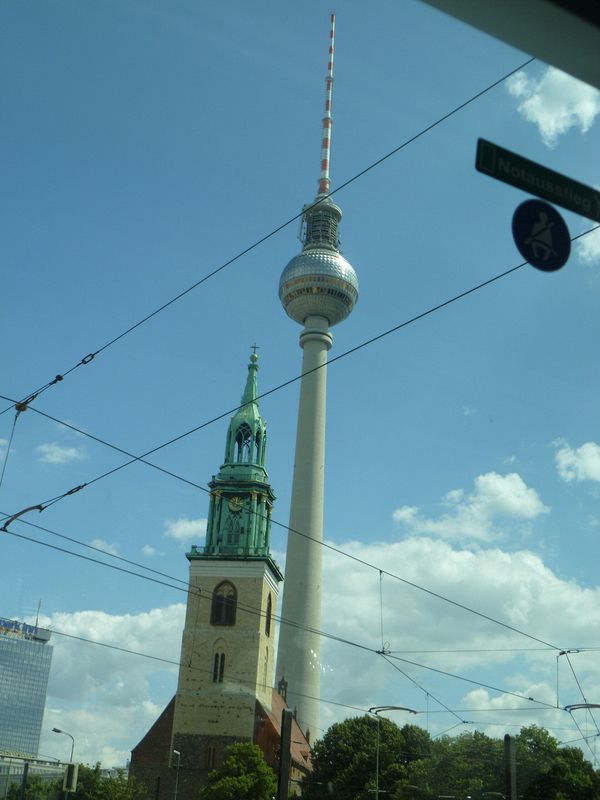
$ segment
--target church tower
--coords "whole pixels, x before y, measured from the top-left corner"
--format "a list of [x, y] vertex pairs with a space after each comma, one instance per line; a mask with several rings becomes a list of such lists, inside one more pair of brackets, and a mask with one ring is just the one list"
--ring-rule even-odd
[[248, 374], [240, 408], [231, 419], [226, 437], [225, 458], [218, 474], [209, 484], [210, 496], [206, 540], [204, 547], [193, 546], [186, 555], [189, 561], [189, 588], [179, 676], [173, 716], [172, 751], [179, 755], [182, 769], [213, 769], [221, 764], [225, 747], [236, 741], [253, 741], [256, 731], [257, 702], [265, 710], [271, 710], [275, 655], [274, 646], [274, 619], [281, 573], [270, 554], [269, 545], [272, 507], [275, 499], [265, 467], [267, 432], [257, 402], [257, 355], [252, 354], [248, 367]]
[[[258, 361], [256, 354], [251, 354], [247, 378], [240, 407], [231, 419], [227, 430], [224, 460], [217, 475], [209, 482], [210, 496], [205, 546], [192, 546], [186, 556], [189, 562], [188, 598], [176, 694], [133, 750], [129, 774], [145, 789], [145, 796], [157, 800], [194, 800], [211, 771], [222, 766], [228, 745], [238, 742], [252, 742], [260, 748], [268, 765], [277, 771], [279, 764], [282, 713], [285, 707], [285, 682], [281, 694], [273, 689], [275, 656], [276, 610], [279, 584], [283, 576], [270, 554], [271, 513], [275, 498], [265, 467], [267, 430], [259, 411], [257, 381]], [[295, 781], [310, 770], [310, 749], [295, 719], [292, 723], [291, 769]]]
[[353, 267], [340, 253], [338, 228], [342, 215], [340, 208], [331, 200], [329, 171], [332, 118], [331, 114], [335, 18], [332, 14], [331, 21], [328, 69], [326, 79], [326, 99], [322, 133], [321, 170], [317, 197], [303, 211], [303, 249], [286, 266], [280, 278], [279, 296], [287, 314], [302, 326], [300, 345], [303, 351], [302, 372], [284, 588], [277, 666], [277, 680], [286, 679], [288, 705], [297, 709], [297, 720], [303, 732], [313, 741], [319, 737], [320, 655], [323, 518], [327, 354], [334, 340], [329, 328], [342, 321], [350, 314], [358, 298], [358, 280]]

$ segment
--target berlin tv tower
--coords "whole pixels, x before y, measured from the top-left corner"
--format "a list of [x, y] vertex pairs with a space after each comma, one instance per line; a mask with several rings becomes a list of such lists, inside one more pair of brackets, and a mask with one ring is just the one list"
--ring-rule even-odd
[[280, 278], [279, 297], [287, 314], [304, 327], [299, 336], [303, 359], [286, 563], [282, 613], [276, 674], [287, 681], [288, 704], [297, 711], [297, 720], [302, 730], [313, 740], [319, 738], [320, 670], [320, 645], [323, 520], [327, 353], [334, 341], [329, 328], [345, 319], [351, 312], [358, 298], [358, 280], [353, 267], [339, 252], [338, 226], [342, 217], [341, 209], [331, 200], [329, 171], [331, 138], [335, 15], [332, 13], [322, 141], [321, 170], [316, 200], [303, 208], [303, 249], [286, 266]]

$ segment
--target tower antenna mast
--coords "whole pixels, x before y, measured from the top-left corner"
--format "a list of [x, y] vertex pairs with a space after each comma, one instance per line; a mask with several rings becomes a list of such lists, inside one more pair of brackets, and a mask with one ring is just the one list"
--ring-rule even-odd
[[[322, 566], [327, 352], [334, 343], [330, 328], [346, 319], [352, 311], [358, 298], [358, 280], [355, 270], [339, 251], [338, 227], [343, 213], [330, 197], [329, 163], [331, 139], [335, 15], [332, 13], [322, 141], [321, 168], [317, 198], [303, 209], [304, 233], [302, 251], [288, 262], [280, 277], [279, 296], [287, 315], [301, 325], [300, 344], [303, 351], [302, 369], [286, 563], [286, 569], [277, 665], [277, 677], [288, 682], [288, 702], [297, 707], [297, 720], [306, 737], [319, 731], [320, 655], [319, 629], [321, 620]], [[298, 531], [309, 535], [307, 539], [294, 534]]]
[[332, 113], [331, 115], [333, 86], [334, 45], [335, 31], [335, 13], [331, 13], [331, 20], [328, 65], [326, 79], [326, 90], [325, 113], [323, 118], [321, 164], [321, 169], [318, 195], [328, 195], [330, 191], [330, 178], [329, 171], [331, 147]]

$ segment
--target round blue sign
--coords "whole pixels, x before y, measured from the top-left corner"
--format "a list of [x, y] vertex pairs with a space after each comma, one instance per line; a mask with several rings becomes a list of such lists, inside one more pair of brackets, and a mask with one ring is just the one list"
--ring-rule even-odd
[[569, 231], [562, 217], [554, 207], [544, 201], [531, 199], [520, 204], [514, 213], [512, 223], [512, 229], [514, 241], [522, 256], [533, 266], [543, 271], [550, 272], [560, 269], [569, 258], [571, 246]]

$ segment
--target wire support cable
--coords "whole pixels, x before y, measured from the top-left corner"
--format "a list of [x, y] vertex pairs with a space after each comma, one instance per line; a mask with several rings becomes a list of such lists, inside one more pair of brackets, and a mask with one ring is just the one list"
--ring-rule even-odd
[[[468, 677], [459, 675], [428, 665], [395, 656], [389, 657], [372, 647], [355, 641], [292, 621], [274, 614], [274, 619], [282, 625], [287, 625], [316, 634], [330, 641], [350, 646], [363, 651], [381, 656], [399, 671], [405, 673], [391, 661], [405, 663], [416, 667], [492, 690], [501, 694], [505, 694], [555, 710], [555, 706], [540, 700], [487, 684]], [[104, 566], [118, 571], [190, 594], [194, 593], [191, 588], [187, 589], [167, 583], [156, 578], [137, 573], [122, 567], [115, 565], [36, 539], [19, 534], [8, 530], [9, 535], [27, 541]], [[238, 608], [246, 613], [264, 617], [261, 611], [253, 607], [245, 607], [238, 603]], [[199, 599], [208, 601], [212, 599], [211, 594], [198, 592]], [[447, 707], [448, 713], [454, 713]], [[425, 690], [415, 682], [420, 689]]]
[[[209, 272], [197, 281], [115, 336], [94, 351], [90, 352], [69, 368], [60, 373], [31, 393], [21, 402], [28, 404], [49, 388], [64, 380], [64, 378], [79, 368], [92, 362], [96, 357], [172, 305], [267, 241], [284, 229], [301, 218], [305, 212], [352, 184], [357, 180], [454, 115], [502, 83], [514, 74], [537, 60], [533, 56], [464, 101], [445, 114], [351, 177], [308, 207], [291, 217]], [[0, 412], [0, 416], [13, 407], [9, 406]]]
[[[147, 457], [197, 432], [234, 413], [250, 403], [246, 403], [236, 406], [137, 456], [104, 440], [63, 421], [32, 407], [31, 410], [68, 428], [124, 454], [129, 456], [130, 460], [99, 475], [87, 482], [76, 486], [44, 502], [28, 507], [43, 510], [66, 498], [136, 462], [140, 462], [202, 490], [208, 492], [205, 488], [162, 467], [147, 461]], [[528, 262], [525, 261], [500, 273], [370, 338], [328, 360], [325, 365], [317, 366], [281, 383], [258, 395], [253, 402], [263, 399], [311, 374], [324, 367], [333, 364], [386, 337], [484, 288], [524, 267]], [[596, 225], [570, 239], [574, 241], [599, 229], [600, 225]], [[0, 397], [14, 404], [6, 408], [12, 408], [16, 401], [0, 393]], [[1, 530], [6, 529], [6, 524]]]
[[[457, 718], [461, 724], [466, 722], [459, 716], [457, 712], [452, 710], [445, 704], [430, 692], [424, 688], [421, 684], [397, 665], [392, 663], [386, 656], [384, 653], [380, 653], [385, 661], [389, 664], [426, 695], [427, 702], [430, 697], [441, 706], [446, 712], [451, 714]], [[427, 715], [429, 712], [428, 703], [427, 705]]]
[[[117, 451], [129, 456], [130, 460], [43, 503], [30, 506], [12, 515], [3, 511], [5, 523], [0, 530], [7, 531], [7, 520], [12, 521], [27, 511], [34, 509], [42, 510], [102, 479], [138, 461], [186, 483], [208, 494], [209, 490], [197, 483], [146, 460], [146, 457], [234, 413], [247, 404], [243, 404], [234, 407], [148, 451], [140, 456], [136, 456], [121, 448], [33, 407], [32, 411]], [[336, 553], [402, 582], [490, 621], [518, 634], [526, 636], [553, 650], [562, 650], [563, 648], [534, 636], [446, 597], [380, 568], [366, 561], [324, 542], [318, 542], [324, 547]], [[329, 365], [377, 341], [506, 276], [525, 266], [528, 262], [524, 261], [517, 265], [401, 323], [353, 347], [330, 360]], [[322, 367], [316, 367], [284, 382], [259, 395], [256, 400], [264, 398], [314, 372]], [[313, 541], [318, 541], [306, 534], [292, 529], [273, 519], [272, 524]], [[598, 229], [599, 224], [572, 238], [572, 242]], [[15, 402], [10, 398], [0, 395], [3, 399]]]
[[26, 405], [16, 402], [14, 406], [16, 410], [9, 438], [6, 445], [6, 450], [4, 455], [2, 469], [0, 475], [0, 487], [1, 489], [5, 474], [7, 465], [12, 446], [14, 436], [17, 422], [21, 414], [27, 407]]
[[449, 677], [479, 686], [487, 689], [514, 697], [525, 701], [534, 703], [556, 711], [556, 706], [541, 700], [538, 700], [530, 696], [523, 695], [513, 691], [501, 688], [444, 670], [407, 659], [400, 658], [396, 656], [392, 659], [443, 675]]
[[[554, 705], [473, 679], [417, 662], [393, 656], [392, 660], [386, 655], [371, 647], [345, 638], [287, 620], [275, 614], [274, 619], [281, 624], [290, 625], [302, 630], [308, 630], [328, 640], [354, 647], [373, 654], [382, 655], [386, 661], [422, 691], [433, 699], [444, 708], [446, 712], [455, 715], [460, 720], [460, 724], [474, 724], [465, 720], [422, 686], [396, 664], [391, 661], [399, 661], [429, 671], [492, 690], [501, 694], [506, 694], [528, 702], [543, 706], [543, 710], [557, 710]], [[63, 553], [72, 555], [115, 570], [190, 594], [195, 594], [191, 587], [183, 588], [124, 568], [35, 539], [8, 530], [9, 535], [34, 543], [39, 544]], [[241, 611], [263, 617], [264, 613], [253, 607], [243, 607], [240, 603], [239, 607]], [[197, 595], [199, 599], [208, 601], [212, 599], [211, 595], [198, 591]], [[576, 720], [572, 720], [583, 737], [583, 733]], [[181, 662], [170, 662], [166, 662], [178, 664]], [[347, 707], [345, 703], [338, 704]], [[139, 653], [133, 653], [139, 655], [146, 655]]]
[[[191, 666], [180, 661], [139, 651], [109, 643], [63, 632], [53, 628], [49, 628], [52, 634], [79, 642], [93, 645], [161, 663], [180, 668], [184, 667], [189, 670], [199, 673], [209, 675], [213, 675], [213, 670], [195, 666]], [[331, 705], [361, 712], [368, 713], [368, 709], [358, 706], [337, 701], [314, 697], [300, 693], [294, 692], [295, 696], [318, 701], [326, 705]], [[252, 690], [257, 688], [264, 689], [266, 684], [256, 683], [252, 686], [249, 682], [233, 677], [228, 677], [228, 682], [248, 687]], [[415, 713], [423, 713], [418, 711]]]
[[[95, 483], [118, 472], [136, 462], [144, 463], [166, 473], [170, 472], [145, 460], [149, 456], [197, 432], [234, 413], [250, 403], [245, 403], [236, 406], [208, 420], [137, 456], [132, 454], [129, 460], [87, 481], [36, 505], [43, 510]], [[362, 342], [338, 355], [326, 362], [327, 366], [337, 362], [382, 339], [482, 289], [524, 267], [528, 262], [524, 261], [519, 264], [460, 293]], [[261, 400], [321, 369], [326, 365], [319, 365], [287, 380], [258, 395], [253, 402]], [[60, 423], [89, 437], [86, 432], [59, 420]], [[111, 445], [107, 445], [126, 454], [124, 449]], [[101, 443], [108, 444], [97, 437], [90, 437]], [[186, 483], [199, 486], [184, 478]], [[10, 399], [4, 395], [0, 395], [4, 399]], [[56, 419], [49, 415], [45, 415], [50, 419]], [[34, 410], [43, 415], [42, 411]]]
[[[584, 692], [578, 677], [574, 669], [570, 656], [569, 652], [565, 651], [564, 654], [568, 663], [578, 688], [585, 704], [590, 704]], [[596, 735], [600, 735], [600, 729], [591, 708], [588, 709], [591, 718], [594, 724], [596, 731]]]

